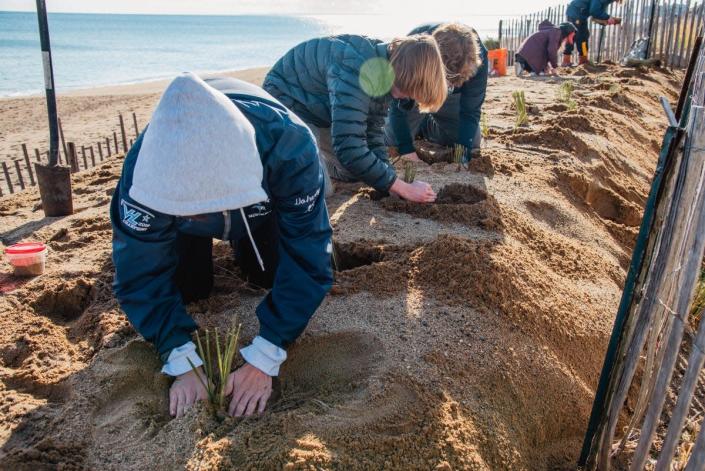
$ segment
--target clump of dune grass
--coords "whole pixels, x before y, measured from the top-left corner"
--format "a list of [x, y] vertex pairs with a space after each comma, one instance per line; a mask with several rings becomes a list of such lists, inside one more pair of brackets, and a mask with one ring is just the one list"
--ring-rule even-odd
[[457, 164], [457, 171], [459, 171], [463, 168], [465, 161], [464, 163], [466, 152], [466, 147], [460, 144], [454, 144], [452, 151], [452, 161]]
[[489, 127], [486, 113], [485, 112], [481, 112], [480, 122], [480, 126], [481, 134], [484, 139], [487, 139], [489, 136]]
[[526, 104], [525, 94], [523, 90], [519, 90], [512, 93], [513, 101], [513, 106], [516, 112], [515, 129], [519, 127], [524, 126], [528, 124], [528, 116]]
[[573, 111], [577, 109], [577, 102], [573, 98], [573, 93], [575, 88], [573, 81], [567, 80], [560, 85], [558, 92], [558, 97], [559, 101], [566, 105], [566, 106], [569, 111]]
[[415, 165], [411, 162], [405, 162], [404, 165], [404, 174], [403, 181], [409, 184], [413, 183], [415, 179], [416, 173], [416, 169]]
[[209, 331], [205, 330], [205, 349], [200, 334], [196, 332], [196, 337], [198, 352], [203, 361], [203, 369], [205, 376], [205, 380], [189, 358], [189, 363], [201, 383], [207, 391], [208, 403], [213, 413], [217, 415], [226, 412], [226, 383], [231, 371], [237, 348], [241, 328], [241, 324], [234, 325], [225, 332], [222, 347], [218, 329], [215, 327], [213, 336], [214, 350], [211, 346], [211, 336]]

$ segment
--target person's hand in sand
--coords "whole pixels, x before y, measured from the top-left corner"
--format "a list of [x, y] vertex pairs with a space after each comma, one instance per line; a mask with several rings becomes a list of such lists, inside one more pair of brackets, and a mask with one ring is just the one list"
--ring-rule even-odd
[[391, 187], [390, 192], [395, 194], [406, 200], [414, 202], [427, 203], [435, 202], [436, 194], [433, 190], [430, 184], [420, 181], [415, 181], [409, 184], [398, 178], [397, 178]]
[[415, 152], [408, 153], [401, 156], [401, 159], [406, 161], [415, 162], [422, 162], [422, 161], [418, 156], [416, 152], [414, 151]]
[[187, 372], [181, 375], [177, 376], [170, 389], [169, 395], [170, 401], [170, 413], [172, 416], [179, 417], [183, 416], [185, 410], [192, 406], [198, 400], [203, 400], [207, 399], [207, 393], [202, 381], [206, 381], [202, 368], [198, 366], [198, 371], [201, 376], [202, 380], [198, 378], [193, 370]]
[[226, 395], [232, 395], [231, 401], [228, 411], [230, 415], [235, 417], [250, 416], [256, 412], [262, 413], [272, 392], [272, 377], [253, 366], [247, 363], [229, 375], [226, 386]]

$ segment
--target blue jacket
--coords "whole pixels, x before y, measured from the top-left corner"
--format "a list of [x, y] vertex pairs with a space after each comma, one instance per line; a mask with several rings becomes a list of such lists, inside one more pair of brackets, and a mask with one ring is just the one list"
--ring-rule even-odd
[[610, 16], [607, 11], [609, 5], [616, 0], [572, 0], [568, 6], [566, 13], [567, 17], [572, 20], [581, 20], [585, 21], [590, 17], [602, 20], [608, 20]]
[[[481, 108], [485, 99], [488, 76], [488, 65], [487, 50], [480, 40], [480, 48], [482, 63], [475, 76], [466, 81], [463, 85], [453, 90], [452, 94], [460, 94], [460, 104], [458, 143], [471, 150], [474, 138], [477, 132], [481, 115]], [[390, 107], [389, 119], [398, 143], [398, 149], [401, 154], [407, 154], [415, 151], [413, 138], [408, 123], [407, 114], [414, 104], [408, 100], [398, 100], [394, 99]], [[432, 34], [442, 23], [421, 25], [413, 30], [408, 34]]]
[[[268, 217], [275, 216], [279, 231], [278, 265], [273, 287], [256, 309], [260, 325], [259, 335], [283, 349], [298, 337], [332, 285], [331, 251], [332, 233], [323, 194], [323, 178], [314, 139], [309, 129], [296, 116], [259, 88], [234, 79], [215, 79], [207, 82], [226, 94], [256, 129], [256, 142], [264, 169], [262, 186], [269, 197], [269, 201], [244, 208], [250, 227], [255, 229]], [[171, 350], [188, 342], [197, 326], [184, 308], [179, 291], [172, 280], [178, 263], [176, 248], [177, 234], [182, 233], [226, 240], [239, 240], [247, 236], [239, 210], [201, 215], [197, 218], [169, 216], [144, 207], [128, 196], [144, 132], [126, 156], [121, 177], [112, 198], [111, 215], [113, 230], [113, 260], [115, 267], [114, 291], [119, 302], [131, 322], [143, 337], [154, 344], [163, 359], [167, 358]], [[135, 224], [136, 212], [147, 216], [147, 223]]]
[[[389, 163], [389, 159], [383, 136], [383, 126], [391, 96], [388, 89], [382, 90], [380, 96], [369, 96], [360, 86], [360, 69], [366, 61], [376, 58], [388, 59], [388, 45], [379, 40], [356, 35], [341, 35], [309, 40], [296, 46], [279, 59], [267, 75], [262, 87], [305, 121], [322, 128], [331, 127], [332, 146], [340, 163], [358, 179], [380, 191], [387, 191], [396, 179], [395, 169]], [[371, 88], [380, 88], [378, 83], [373, 83]]]

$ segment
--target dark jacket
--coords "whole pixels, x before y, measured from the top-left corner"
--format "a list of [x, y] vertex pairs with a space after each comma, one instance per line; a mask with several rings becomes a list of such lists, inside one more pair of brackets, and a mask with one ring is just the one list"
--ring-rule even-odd
[[581, 20], [585, 21], [590, 17], [602, 20], [607, 20], [611, 17], [607, 12], [608, 6], [616, 0], [572, 0], [568, 6], [566, 13], [567, 18], [571, 20]]
[[[314, 139], [308, 128], [293, 114], [259, 88], [234, 79], [216, 79], [207, 82], [228, 96], [255, 128], [256, 142], [264, 169], [262, 186], [269, 197], [269, 201], [244, 208], [251, 229], [258, 227], [269, 212], [275, 216], [279, 231], [279, 262], [273, 287], [256, 309], [260, 324], [259, 335], [283, 349], [298, 337], [332, 285], [332, 273], [330, 257], [332, 232], [323, 195], [323, 178]], [[226, 240], [240, 240], [247, 235], [239, 210], [201, 215], [197, 218], [169, 216], [145, 207], [129, 197], [133, 172], [142, 143], [143, 133], [126, 156], [121, 177], [112, 198], [111, 217], [113, 228], [113, 259], [115, 267], [114, 291], [119, 302], [131, 322], [143, 337], [154, 344], [164, 360], [171, 350], [191, 340], [191, 334], [197, 326], [185, 309], [173, 278], [178, 262], [176, 248], [177, 234], [182, 233]], [[148, 223], [135, 224], [145, 216]]]
[[561, 41], [561, 29], [555, 26], [548, 20], [544, 20], [539, 25], [539, 30], [526, 38], [517, 51], [517, 54], [524, 58], [534, 71], [537, 73], [543, 72], [550, 61], [553, 68], [558, 67], [558, 51]]
[[356, 35], [342, 35], [309, 40], [293, 48], [277, 61], [266, 77], [262, 87], [305, 121], [322, 128], [330, 127], [333, 149], [341, 164], [357, 178], [380, 191], [387, 191], [396, 179], [395, 169], [389, 163], [389, 159], [383, 136], [383, 126], [391, 96], [388, 90], [382, 90], [380, 96], [369, 96], [360, 86], [360, 69], [365, 62], [374, 58], [388, 59], [388, 45], [379, 40]]
[[[477, 131], [481, 115], [481, 108], [485, 99], [488, 76], [488, 67], [487, 50], [480, 40], [480, 50], [482, 62], [475, 76], [466, 81], [462, 86], [453, 89], [452, 94], [460, 94], [460, 107], [458, 143], [470, 150]], [[415, 152], [414, 140], [408, 125], [407, 113], [413, 106], [413, 102], [407, 100], [393, 100], [390, 107], [389, 120], [397, 140], [399, 153], [404, 154]], [[443, 23], [435, 23], [422, 25], [410, 31], [409, 35], [418, 34], [431, 34]]]

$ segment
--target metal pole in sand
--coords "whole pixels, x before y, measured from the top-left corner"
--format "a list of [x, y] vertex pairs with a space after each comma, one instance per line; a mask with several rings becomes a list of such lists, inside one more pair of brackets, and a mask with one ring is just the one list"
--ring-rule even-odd
[[70, 169], [64, 166], [60, 166], [58, 161], [59, 153], [59, 139], [58, 120], [51, 53], [46, 4], [45, 0], [36, 0], [37, 11], [44, 76], [45, 89], [49, 126], [49, 141], [50, 145], [48, 166], [36, 162], [35, 167], [42, 205], [45, 216], [65, 216], [73, 213], [73, 206], [71, 186]]

